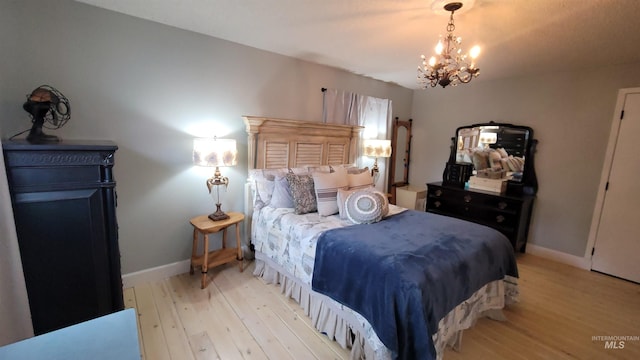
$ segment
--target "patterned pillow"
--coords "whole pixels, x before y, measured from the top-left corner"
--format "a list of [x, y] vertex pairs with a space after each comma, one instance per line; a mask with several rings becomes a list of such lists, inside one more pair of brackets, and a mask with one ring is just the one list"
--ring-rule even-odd
[[337, 197], [338, 189], [348, 189], [348, 179], [346, 169], [338, 167], [334, 169], [334, 172], [328, 173], [323, 173], [317, 172], [313, 174], [314, 185], [318, 212], [321, 216], [327, 216], [335, 214], [339, 212]]
[[304, 214], [317, 211], [317, 204], [314, 187], [313, 175], [303, 175], [287, 174], [286, 176], [293, 199], [295, 214]]
[[383, 216], [383, 210], [384, 200], [383, 196], [378, 193], [365, 190], [357, 190], [350, 194], [347, 199], [345, 205], [345, 209], [348, 219], [357, 224], [364, 224], [377, 222], [381, 220]]

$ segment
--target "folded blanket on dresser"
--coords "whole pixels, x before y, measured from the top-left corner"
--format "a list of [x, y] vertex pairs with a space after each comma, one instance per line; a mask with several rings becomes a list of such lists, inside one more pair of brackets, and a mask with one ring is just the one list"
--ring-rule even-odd
[[512, 246], [504, 235], [488, 227], [452, 218], [429, 213], [410, 210], [390, 217], [375, 224], [357, 225], [326, 231], [318, 238], [312, 284], [312, 289], [328, 296], [360, 313], [370, 322], [381, 340], [399, 359], [436, 359], [436, 354], [431, 336], [438, 331], [438, 322], [450, 311], [487, 283], [509, 276], [517, 277], [517, 267]]

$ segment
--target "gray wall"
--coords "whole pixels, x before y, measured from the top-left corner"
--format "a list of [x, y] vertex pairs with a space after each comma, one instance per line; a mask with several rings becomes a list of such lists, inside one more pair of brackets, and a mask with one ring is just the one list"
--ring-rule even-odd
[[320, 66], [66, 0], [56, 1], [2, 1], [0, 36], [3, 55], [0, 59], [0, 131], [5, 138], [31, 125], [21, 106], [27, 93], [42, 83], [54, 85], [70, 99], [73, 109], [72, 120], [55, 134], [65, 139], [110, 139], [119, 144], [115, 169], [118, 184], [120, 239], [124, 274], [187, 259], [190, 253], [190, 217], [210, 212], [213, 205], [203, 181], [212, 174], [210, 170], [191, 166], [191, 138], [213, 134], [237, 139], [241, 161], [238, 167], [222, 169], [232, 182], [223, 199], [223, 209], [241, 211], [247, 154], [242, 114], [313, 120], [321, 120], [321, 87], [338, 88], [393, 100], [394, 116], [414, 119], [410, 181], [417, 185], [441, 179], [443, 166], [448, 156], [449, 140], [458, 126], [494, 120], [531, 126], [540, 142], [535, 160], [540, 186], [529, 239], [534, 244], [583, 257], [618, 88], [640, 86], [638, 64], [492, 81], [475, 80], [470, 85], [453, 88], [414, 91], [324, 66]]
[[446, 89], [432, 88], [414, 93], [412, 114], [414, 121], [413, 128], [412, 159], [420, 159], [410, 164], [410, 182], [417, 185], [442, 180], [442, 172], [449, 155], [450, 138], [454, 136], [457, 127], [482, 122], [495, 121], [530, 126], [539, 142], [535, 158], [535, 164], [539, 185], [529, 237], [530, 243], [581, 257], [585, 255], [587, 242], [616, 100], [618, 89], [640, 86], [640, 63], [593, 69], [583, 69], [572, 72], [540, 74], [536, 76], [488, 81], [475, 80], [470, 84]]
[[119, 146], [114, 170], [117, 182], [119, 231], [123, 274], [189, 259], [191, 247], [191, 228], [188, 221], [191, 217], [212, 212], [215, 203], [207, 192], [204, 180], [212, 175], [212, 169], [194, 167], [191, 162], [192, 140], [195, 136], [217, 136], [237, 139], [240, 161], [237, 167], [221, 169], [230, 179], [229, 191], [223, 194], [223, 210], [242, 211], [244, 184], [247, 172], [246, 136], [241, 115], [253, 115], [319, 121], [322, 115], [322, 87], [344, 89], [371, 96], [392, 99], [395, 117], [410, 118], [412, 95], [411, 90], [332, 68], [321, 66], [82, 4], [68, 0], [50, 1], [1, 1], [0, 42], [3, 54], [0, 58], [0, 131], [5, 138], [31, 126], [30, 120], [21, 107], [27, 93], [43, 83], [54, 86], [71, 100], [72, 119], [66, 126], [52, 133], [66, 139], [106, 139], [115, 141]]

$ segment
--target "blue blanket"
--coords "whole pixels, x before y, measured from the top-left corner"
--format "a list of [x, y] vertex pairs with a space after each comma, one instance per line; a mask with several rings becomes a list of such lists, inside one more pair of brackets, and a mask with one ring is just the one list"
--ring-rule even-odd
[[444, 216], [409, 210], [374, 224], [357, 225], [326, 231], [318, 239], [312, 283], [312, 289], [326, 295], [358, 312], [368, 320], [383, 343], [400, 359], [436, 359], [432, 337], [437, 331], [439, 321], [449, 312], [483, 286], [491, 281], [503, 279], [505, 275], [517, 277], [517, 267], [512, 246], [504, 235], [488, 227]]

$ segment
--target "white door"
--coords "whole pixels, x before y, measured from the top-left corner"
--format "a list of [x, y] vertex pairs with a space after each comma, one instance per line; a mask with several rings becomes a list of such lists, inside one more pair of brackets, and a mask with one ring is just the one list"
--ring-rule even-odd
[[619, 124], [617, 136], [613, 150], [613, 156], [599, 224], [596, 236], [594, 251], [592, 259], [592, 269], [601, 272], [640, 283], [640, 212], [637, 208], [640, 204], [640, 159], [639, 155], [640, 141], [640, 92], [624, 94], [623, 116]]

